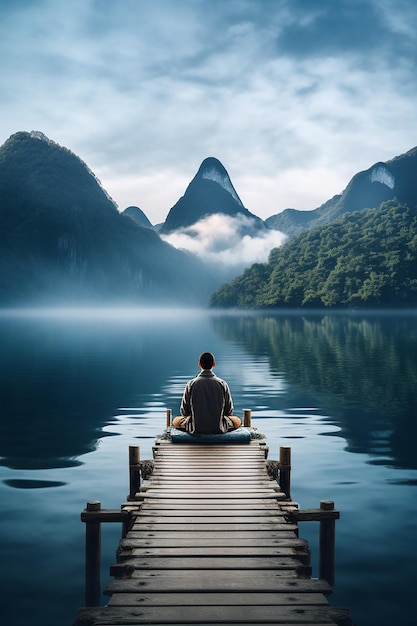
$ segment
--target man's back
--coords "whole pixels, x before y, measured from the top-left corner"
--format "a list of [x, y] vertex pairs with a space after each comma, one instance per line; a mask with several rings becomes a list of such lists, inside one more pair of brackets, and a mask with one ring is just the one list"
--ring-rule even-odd
[[239, 427], [242, 423], [239, 417], [233, 415], [233, 404], [231, 394], [227, 383], [215, 375], [212, 370], [216, 364], [213, 353], [203, 352], [200, 357], [198, 364], [201, 369], [200, 374], [188, 382], [185, 388], [180, 409], [181, 415], [174, 418], [173, 426], [193, 434], [220, 434]]
[[199, 375], [187, 383], [184, 393], [181, 408], [181, 415], [191, 417], [187, 426], [187, 431], [192, 433], [211, 434], [215, 434], [226, 432], [230, 427], [230, 421], [227, 417], [233, 415], [233, 406], [230, 393], [229, 388], [226, 382], [218, 377], [210, 370], [203, 370]]

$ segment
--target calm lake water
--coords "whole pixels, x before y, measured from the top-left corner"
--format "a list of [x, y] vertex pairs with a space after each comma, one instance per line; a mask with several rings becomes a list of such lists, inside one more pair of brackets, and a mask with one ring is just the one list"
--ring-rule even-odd
[[[336, 581], [331, 604], [349, 607], [359, 626], [414, 626], [416, 613], [417, 453], [417, 314], [278, 314], [224, 313], [174, 310], [170, 311], [10, 312], [0, 313], [1, 379], [0, 495], [1, 603], [2, 623], [12, 626], [70, 626], [84, 600], [84, 528], [79, 515], [88, 500], [100, 500], [103, 508], [118, 508], [128, 493], [128, 445], [141, 445], [141, 459], [152, 458], [151, 448], [156, 436], [164, 430], [166, 407], [176, 415], [185, 382], [198, 372], [197, 361], [201, 351], [214, 351], [217, 361], [216, 373], [229, 382], [238, 416], [246, 407], [253, 410], [253, 425], [266, 435], [271, 459], [277, 459], [279, 445], [292, 445], [292, 495], [302, 508], [318, 507], [320, 500], [331, 499], [342, 513], [336, 529]], [[108, 567], [114, 560], [121, 527], [110, 524], [103, 526], [103, 584], [109, 580]], [[301, 523], [300, 535], [310, 540], [316, 576], [318, 523]]]

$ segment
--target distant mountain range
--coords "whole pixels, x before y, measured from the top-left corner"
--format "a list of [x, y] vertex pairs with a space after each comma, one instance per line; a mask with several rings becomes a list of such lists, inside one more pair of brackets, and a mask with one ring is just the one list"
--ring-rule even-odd
[[302, 211], [294, 209], [287, 209], [278, 214], [269, 217], [265, 222], [268, 227], [281, 231], [290, 236], [313, 227], [330, 223], [345, 213], [362, 210], [368, 208], [376, 208], [383, 202], [396, 198], [399, 202], [407, 204], [412, 207], [417, 204], [417, 146], [406, 153], [386, 162], [378, 162], [368, 169], [355, 175], [341, 194], [335, 196], [313, 211]]
[[204, 160], [182, 196], [170, 210], [164, 223], [154, 227], [140, 207], [130, 206], [121, 213], [86, 164], [70, 151], [50, 140], [39, 132], [17, 132], [0, 147], [0, 305], [26, 303], [100, 303], [149, 304], [206, 304], [210, 296], [224, 281], [221, 267], [214, 268], [201, 262], [195, 255], [173, 247], [161, 238], [186, 230], [188, 236], [198, 237], [198, 229], [192, 230], [195, 224], [216, 214], [233, 218], [239, 240], [246, 235], [264, 240], [264, 234], [278, 229], [290, 237], [314, 227], [329, 224], [349, 213], [380, 206], [382, 202], [394, 199], [411, 207], [417, 206], [417, 147], [385, 163], [378, 163], [354, 176], [344, 191], [313, 211], [286, 210], [264, 221], [245, 208], [223, 165], [212, 156]]
[[216, 282], [211, 273], [195, 258], [167, 244], [151, 229], [140, 226], [125, 215], [120, 214], [115, 205], [86, 165], [76, 155], [37, 132], [19, 132], [10, 137], [0, 149], [0, 304], [38, 304], [81, 303], [166, 304], [184, 302], [199, 304], [206, 302]]
[[[210, 157], [203, 161], [197, 173], [188, 186], [184, 194], [170, 210], [165, 221], [159, 227], [160, 234], [168, 234], [176, 230], [186, 228], [215, 213], [232, 216], [243, 215], [251, 220], [250, 232], [267, 228], [280, 231], [289, 237], [319, 225], [329, 224], [346, 213], [377, 207], [382, 203], [395, 198], [400, 202], [413, 206], [417, 204], [417, 146], [406, 153], [386, 162], [377, 162], [368, 169], [355, 175], [341, 194], [336, 195], [314, 210], [300, 210], [289, 208], [263, 220], [245, 208], [235, 189], [225, 168], [216, 158]], [[149, 227], [150, 223], [144, 212], [136, 207], [129, 207], [125, 212], [140, 223]]]
[[[188, 186], [184, 194], [170, 210], [164, 223], [160, 225], [159, 232], [165, 234], [191, 226], [200, 220], [216, 213], [232, 216], [242, 215], [250, 219], [250, 229], [252, 233], [266, 228], [280, 231], [289, 237], [319, 225], [329, 224], [346, 213], [377, 207], [382, 203], [396, 198], [399, 202], [413, 206], [417, 204], [417, 146], [406, 153], [386, 162], [377, 162], [368, 169], [355, 175], [341, 194], [336, 195], [314, 210], [300, 210], [289, 208], [264, 220], [255, 215], [245, 208], [235, 189], [225, 168], [216, 158], [210, 157], [203, 161], [197, 173]], [[139, 209], [131, 207], [125, 210], [131, 212], [131, 217], [140, 221], [144, 225], [143, 219], [150, 224], [145, 214]], [[133, 210], [140, 211], [140, 215], [133, 217]]]

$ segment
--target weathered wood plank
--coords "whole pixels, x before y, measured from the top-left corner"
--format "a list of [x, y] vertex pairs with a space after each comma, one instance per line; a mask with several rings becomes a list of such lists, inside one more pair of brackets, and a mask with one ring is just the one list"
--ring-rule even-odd
[[[183, 511], [181, 515], [168, 515], [154, 514], [138, 515], [136, 518], [136, 524], [174, 524], [178, 525], [185, 524], [192, 524], [196, 521], [200, 524], [209, 524], [213, 523], [220, 524], [230, 524], [243, 523], [242, 516], [238, 513], [234, 513], [230, 515], [213, 515], [209, 513], [203, 516], [199, 515], [195, 515], [192, 511]], [[282, 511], [278, 511], [273, 515], [266, 515], [262, 514], [256, 515], [247, 515], [244, 519], [244, 524], [281, 524], [285, 523], [285, 515]]]
[[253, 451], [252, 453], [245, 454], [239, 451], [237, 451], [233, 454], [226, 455], [218, 451], [213, 450], [212, 452], [206, 452], [186, 451], [182, 454], [178, 453], [169, 453], [157, 454], [154, 459], [155, 463], [178, 463], [182, 460], [185, 466], [189, 463], [198, 462], [214, 465], [216, 460], [220, 464], [224, 465], [228, 463], [233, 464], [240, 464], [242, 465], [259, 464], [262, 460], [265, 466], [265, 458], [262, 452]]
[[264, 482], [251, 480], [231, 478], [210, 479], [205, 476], [190, 476], [182, 479], [176, 480], [155, 479], [152, 484], [151, 488], [160, 489], [166, 489], [170, 490], [189, 489], [211, 491], [216, 483], [218, 489], [223, 492], [224, 490], [240, 492], [248, 492], [262, 490], [268, 491], [271, 490], [277, 491], [279, 489], [276, 483], [272, 482]]
[[340, 512], [337, 510], [315, 509], [307, 509], [305, 510], [298, 510], [294, 511], [291, 515], [294, 519], [294, 521], [319, 521], [327, 519], [340, 519]]
[[174, 470], [183, 475], [191, 471], [206, 471], [207, 473], [216, 472], [219, 474], [237, 473], [246, 474], [253, 472], [262, 476], [267, 475], [266, 467], [257, 461], [250, 465], [243, 466], [240, 462], [234, 462], [211, 464], [203, 463], [195, 461], [194, 463], [190, 464], [186, 462], [177, 465], [169, 463], [164, 464], [160, 464], [157, 460], [154, 465], [153, 473], [164, 472], [168, 473]]
[[[255, 506], [253, 502], [251, 507], [248, 507], [246, 501], [229, 508], [227, 504], [214, 501], [213, 507], [209, 500], [203, 503], [204, 498], [197, 497], [194, 501], [187, 500], [187, 506], [183, 506], [183, 500], [174, 497], [167, 506], [158, 507], [158, 499], [145, 500], [141, 507], [133, 510], [133, 514], [137, 517], [148, 517], [157, 515], [165, 517], [197, 515], [220, 516], [226, 517], [230, 515], [238, 518], [241, 515], [252, 517], [263, 516], [271, 516], [284, 517], [290, 522], [295, 523], [286, 508], [286, 502], [281, 503], [285, 506], [280, 506], [280, 502], [270, 499], [271, 506], [260, 505]], [[147, 506], [150, 504], [154, 506]]]
[[265, 462], [263, 464], [259, 459], [249, 463], [244, 463], [240, 460], [227, 460], [223, 462], [219, 460], [217, 463], [198, 460], [197, 459], [191, 463], [186, 461], [178, 462], [173, 462], [167, 461], [161, 462], [157, 459], [154, 463], [154, 468], [153, 472], [168, 472], [174, 470], [180, 472], [183, 474], [189, 471], [201, 469], [209, 472], [216, 471], [219, 473], [237, 472], [248, 473], [252, 471], [263, 475], [267, 473]]
[[[121, 622], [114, 623], [114, 622], [109, 623], [108, 621], [104, 622], [100, 621], [101, 618], [102, 620], [101, 613], [97, 613], [95, 618], [90, 612], [96, 609], [82, 609], [80, 612], [80, 621], [77, 620], [73, 626], [120, 626]], [[291, 626], [344, 626], [343, 623], [336, 624], [335, 622], [327, 622], [324, 624], [320, 624], [316, 622], [305, 622], [299, 623], [291, 623]], [[272, 621], [262, 622], [256, 621], [258, 622], [245, 622], [245, 626], [259, 626], [259, 624], [266, 624], [269, 626], [281, 626], [280, 622]], [[206, 621], [202, 622], [198, 622], [198, 626], [230, 626], [231, 622], [209, 622]], [[123, 626], [135, 626], [137, 625], [130, 620], [122, 622]], [[169, 622], [164, 621], [162, 622], [153, 622], [153, 624], [169, 624]]]
[[217, 493], [213, 493], [213, 484], [205, 489], [200, 486], [188, 487], [185, 489], [183, 485], [173, 484], [170, 488], [165, 485], [148, 487], [145, 492], [148, 497], [155, 496], [173, 497], [177, 496], [184, 497], [184, 496], [200, 498], [209, 498], [211, 493], [215, 497], [220, 494], [224, 498], [228, 495], [232, 496], [247, 495], [247, 496], [263, 498], [270, 496], [276, 498], [276, 493], [272, 487], [270, 488], [251, 486], [239, 486], [217, 485]]
[[245, 540], [257, 540], [265, 539], [278, 541], [286, 538], [293, 539], [297, 537], [298, 527], [285, 527], [278, 529], [259, 529], [252, 527], [249, 530], [240, 528], [231, 532], [229, 527], [226, 531], [223, 525], [222, 528], [214, 533], [200, 526], [194, 532], [191, 536], [189, 530], [175, 529], [175, 533], [170, 525], [169, 529], [158, 527], [151, 530], [137, 526], [129, 530], [128, 538], [137, 538], [146, 540], [148, 538], [164, 538], [173, 541], [180, 541], [184, 539], [191, 542], [196, 541], [201, 542], [214, 538], [227, 541], [231, 545], [236, 542], [238, 543]]
[[164, 482], [171, 486], [172, 483], [180, 483], [192, 480], [199, 480], [203, 482], [211, 483], [212, 487], [215, 479], [219, 480], [221, 484], [231, 482], [235, 483], [239, 482], [250, 483], [255, 483], [260, 486], [263, 485], [272, 486], [278, 484], [266, 475], [257, 475], [252, 472], [246, 473], [238, 470], [226, 473], [221, 471], [209, 471], [198, 469], [189, 470], [189, 471], [179, 474], [167, 476], [159, 472], [152, 474], [152, 483]]
[[165, 507], [186, 508], [189, 506], [207, 506], [208, 508], [233, 507], [246, 507], [251, 506], [254, 508], [258, 508], [262, 506], [275, 507], [279, 506], [280, 502], [276, 498], [275, 494], [270, 497], [265, 498], [239, 497], [226, 498], [219, 496], [216, 498], [190, 498], [187, 494], [181, 498], [177, 497], [173, 498], [158, 498], [148, 497], [147, 492], [144, 492], [144, 500], [140, 507], [150, 507], [154, 508]]
[[213, 459], [213, 457], [223, 460], [229, 458], [233, 459], [238, 458], [243, 460], [247, 459], [250, 460], [256, 458], [264, 458], [264, 449], [260, 450], [255, 447], [248, 447], [244, 449], [237, 447], [230, 447], [226, 450], [224, 446], [210, 446], [206, 448], [202, 446], [181, 447], [180, 449], [175, 446], [172, 449], [169, 445], [155, 451], [155, 458], [162, 458], [166, 459], [173, 458], [184, 458], [188, 459], [197, 458], [204, 458]]
[[211, 461], [215, 458], [224, 462], [227, 459], [247, 461], [259, 459], [264, 459], [264, 451], [257, 450], [254, 448], [249, 448], [244, 451], [238, 448], [225, 451], [224, 447], [222, 448], [212, 446], [211, 450], [193, 446], [187, 449], [183, 448], [177, 450], [166, 447], [162, 450], [157, 450], [156, 453], [155, 460], [185, 459], [187, 461], [194, 459], [201, 459]]
[[282, 624], [294, 624], [298, 623], [311, 624], [333, 624], [334, 622], [326, 606], [281, 606], [278, 611], [276, 607], [266, 606], [242, 606], [238, 605], [232, 606], [211, 606], [207, 607], [198, 606], [170, 607], [169, 612], [163, 607], [108, 607], [106, 612], [96, 624], [107, 624], [114, 623], [115, 618], [121, 617], [123, 621], [116, 621], [116, 623], [131, 624], [198, 624], [202, 622], [215, 623], [222, 621], [233, 624], [246, 624], [250, 622]]
[[131, 543], [128, 549], [125, 544], [123, 551], [119, 549], [118, 556], [119, 559], [126, 557], [147, 557], [151, 556], [160, 557], [179, 557], [184, 558], [190, 556], [207, 556], [216, 557], [239, 556], [256, 556], [269, 557], [274, 556], [289, 557], [296, 556], [300, 558], [301, 555], [309, 556], [306, 546], [301, 543], [299, 548], [287, 546], [240, 546], [203, 546], [197, 545], [193, 546], [177, 547], [162, 546], [154, 547], [134, 547]]
[[249, 513], [254, 514], [258, 511], [265, 515], [285, 512], [277, 503], [271, 502], [268, 504], [263, 503], [258, 505], [254, 503], [229, 505], [227, 504], [212, 504], [201, 504], [200, 500], [195, 503], [191, 504], [178, 503], [178, 501], [172, 501], [169, 503], [163, 503], [158, 506], [158, 503], [146, 501], [141, 507], [141, 511], [149, 515], [158, 514], [175, 514], [179, 512], [186, 514], [189, 511], [204, 515], [205, 513], [215, 515], [219, 514], [223, 515]]
[[277, 491], [278, 488], [276, 483], [272, 482], [269, 483], [260, 481], [235, 479], [233, 478], [212, 480], [204, 476], [191, 476], [183, 479], [175, 480], [155, 479], [152, 484], [152, 488], [159, 489], [167, 489], [171, 490], [187, 489], [211, 491], [216, 483], [219, 489], [223, 492], [224, 490], [240, 492], [246, 492], [262, 490], [273, 490]]
[[185, 446], [180, 446], [169, 444], [162, 447], [155, 448], [155, 453], [158, 455], [169, 455], [179, 457], [184, 453], [188, 456], [195, 455], [200, 457], [203, 456], [212, 456], [211, 450], [216, 450], [218, 458], [232, 457], [238, 455], [249, 457], [252, 455], [263, 456], [264, 454], [264, 447], [259, 445], [233, 446], [228, 446], [220, 445], [216, 446], [212, 445], [206, 446], [201, 445], [197, 446], [193, 445]]
[[207, 548], [211, 550], [219, 548], [224, 552], [225, 548], [232, 549], [252, 550], [260, 549], [273, 550], [274, 548], [289, 547], [304, 549], [309, 548], [306, 540], [297, 538], [293, 532], [286, 533], [282, 532], [271, 537], [269, 533], [255, 534], [251, 532], [249, 537], [242, 533], [232, 535], [223, 533], [222, 536], [201, 533], [196, 537], [189, 537], [188, 533], [183, 533], [180, 538], [177, 533], [137, 533], [129, 532], [128, 536], [120, 540], [119, 546], [121, 550], [145, 548], [156, 548], [186, 550], [203, 549]]
[[168, 492], [182, 490], [188, 486], [192, 487], [194, 485], [195, 489], [201, 489], [211, 492], [214, 488], [221, 493], [225, 491], [234, 491], [238, 494], [247, 492], [249, 494], [259, 492], [273, 492], [281, 491], [279, 486], [275, 481], [259, 480], [246, 480], [246, 478], [224, 477], [213, 478], [201, 475], [203, 476], [189, 476], [175, 480], [166, 480], [162, 478], [156, 478], [150, 483], [144, 483], [141, 489], [147, 491], [150, 489], [159, 490], [164, 490]]
[[[136, 522], [133, 528], [137, 530], [161, 530], [173, 532], [175, 531], [175, 523], [162, 522], [156, 523], [152, 522], [140, 523], [140, 524]], [[278, 531], [296, 530], [297, 526], [289, 524], [275, 524], [261, 523], [263, 524], [254, 523], [253, 526], [258, 530], [270, 530], [272, 529]], [[201, 528], [201, 523], [187, 523], [187, 532], [192, 533], [198, 532]], [[233, 532], [237, 532], [242, 528], [242, 524], [240, 523], [233, 523], [227, 524], [226, 530]], [[225, 524], [210, 523], [210, 527], [211, 531], [216, 532], [221, 530], [225, 530]]]
[[259, 570], [263, 571], [270, 570], [277, 572], [281, 570], [294, 570], [300, 574], [310, 575], [312, 569], [303, 562], [302, 558], [296, 555], [284, 556], [249, 556], [245, 555], [225, 556], [184, 556], [154, 556], [149, 555], [140, 557], [128, 557], [110, 566], [110, 575], [119, 577], [129, 573], [133, 569], [137, 571], [142, 570], [163, 571], [174, 570], [215, 570], [219, 568], [223, 570]]
[[[197, 492], [192, 495], [189, 493], [181, 490], [159, 489], [148, 488], [143, 493], [145, 501], [158, 499], [165, 500], [171, 500], [179, 499], [183, 501], [200, 500], [206, 501], [211, 500], [226, 500], [227, 498], [224, 492], [217, 488], [211, 492], [209, 492], [200, 494]], [[277, 492], [271, 490], [259, 492], [255, 491], [249, 492], [244, 490], [240, 492], [240, 501], [250, 500], [252, 501], [270, 499], [277, 501]], [[239, 495], [234, 491], [228, 494], [233, 500], [237, 500]]]
[[224, 450], [220, 453], [201, 450], [196, 452], [195, 450], [181, 451], [165, 449], [161, 452], [158, 451], [155, 457], [155, 460], [162, 461], [171, 461], [176, 462], [180, 459], [184, 459], [188, 462], [192, 462], [196, 460], [201, 460], [208, 463], [212, 463], [216, 461], [224, 463], [228, 460], [236, 461], [237, 460], [243, 463], [249, 463], [261, 460], [265, 461], [264, 455], [264, 451], [260, 451], [253, 448], [245, 453], [237, 449], [233, 452], [225, 454]]
[[278, 593], [295, 593], [317, 592], [327, 594], [331, 592], [331, 588], [325, 581], [316, 579], [299, 579], [293, 571], [281, 572], [269, 572], [265, 573], [259, 572], [254, 577], [253, 572], [234, 572], [218, 570], [197, 570], [189, 572], [185, 571], [180, 572], [170, 571], [140, 572], [140, 576], [133, 575], [129, 578], [109, 582], [105, 589], [107, 596], [116, 593], [149, 592], [147, 591], [176, 593], [184, 592], [188, 593], [206, 591], [204, 592], [239, 593], [261, 592]]
[[[82, 609], [80, 612], [80, 621], [77, 620], [73, 626], [120, 626], [121, 622], [114, 623], [105, 622], [101, 621], [102, 618], [100, 610], [92, 609]], [[324, 624], [320, 624], [316, 622], [299, 622], [297, 623], [291, 623], [291, 626], [344, 626], [344, 623], [327, 622]], [[259, 624], [266, 624], [269, 626], [281, 626], [282, 623], [274, 621], [258, 622], [245, 622], [245, 626], [259, 626]], [[230, 626], [231, 622], [209, 622], [206, 621], [202, 622], [198, 622], [198, 626]], [[122, 622], [123, 626], [135, 626], [137, 625], [130, 620]], [[153, 624], [168, 624], [171, 622], [161, 621], [159, 622], [153, 622]], [[92, 613], [93, 611], [97, 611], [95, 618]]]
[[153, 473], [158, 472], [172, 472], [184, 474], [192, 470], [198, 470], [200, 469], [209, 472], [217, 471], [218, 473], [225, 472], [227, 473], [236, 471], [244, 473], [254, 472], [258, 472], [263, 475], [267, 473], [265, 463], [260, 460], [255, 460], [249, 463], [240, 461], [225, 461], [211, 462], [195, 459], [197, 460], [191, 462], [179, 461], [155, 461]]
[[253, 500], [249, 499], [234, 499], [210, 500], [205, 502], [200, 499], [189, 499], [185, 498], [179, 502], [168, 498], [165, 502], [162, 498], [156, 502], [151, 499], [145, 499], [141, 505], [141, 510], [154, 510], [177, 509], [184, 510], [197, 507], [201, 509], [206, 508], [211, 510], [215, 509], [226, 508], [230, 510], [237, 509], [260, 509], [264, 510], [271, 509], [275, 510], [280, 508], [280, 503], [276, 501], [257, 499]]
[[140, 593], [136, 594], [124, 593], [116, 593], [111, 596], [108, 603], [111, 606], [184, 606], [188, 605], [199, 606], [234, 606], [238, 604], [242, 606], [272, 606], [295, 605], [299, 606], [306, 605], [328, 605], [328, 599], [321, 593], [301, 593], [297, 594], [287, 593], [251, 593], [239, 594], [217, 593], [187, 593], [175, 594], [169, 593]]
[[201, 469], [209, 472], [216, 471], [220, 473], [237, 472], [248, 473], [252, 471], [263, 475], [267, 473], [267, 469], [264, 461], [257, 459], [248, 462], [244, 462], [240, 459], [231, 459], [221, 460], [219, 459], [217, 463], [197, 458], [190, 462], [185, 459], [175, 461], [165, 460], [161, 463], [159, 459], [155, 459], [153, 472], [167, 472], [178, 471], [182, 473], [187, 473], [188, 471]]
[[[129, 575], [118, 578], [114, 581], [121, 580], [127, 584], [129, 580], [134, 584], [142, 586], [147, 584], [144, 580], [145, 575], [152, 577], [152, 582], [160, 573], [162, 578], [158, 580], [164, 583], [171, 584], [173, 589], [177, 586], [183, 591], [190, 592], [192, 589], [201, 591], [206, 589], [207, 579], [205, 575], [210, 577], [208, 590], [217, 591], [241, 592], [241, 584], [240, 577], [242, 573], [255, 577], [252, 570], [226, 569], [221, 569], [220, 564], [218, 568], [178, 570], [176, 569], [130, 570]], [[289, 568], [291, 569], [256, 570], [256, 578], [268, 574], [273, 577], [276, 581], [280, 579], [285, 581], [302, 579], [303, 578], [295, 568]], [[245, 581], [244, 590], [255, 590], [260, 591], [260, 589], [253, 585], [253, 580], [249, 582]], [[169, 574], [174, 574], [177, 578], [175, 581], [167, 578]], [[270, 591], [273, 589], [273, 582], [269, 590], [264, 584], [262, 588]], [[192, 581], [187, 577], [190, 575], [194, 576]], [[212, 581], [213, 577], [218, 580]]]
[[[213, 490], [215, 485], [220, 492], [227, 490], [235, 490], [238, 492], [250, 492], [266, 491], [264, 492], [280, 489], [276, 482], [272, 481], [247, 481], [244, 479], [239, 480], [222, 478], [221, 480], [215, 480], [202, 476], [197, 487], [199, 488], [203, 487], [201, 483], [206, 483], [207, 489]], [[187, 482], [193, 482], [193, 477], [189, 477], [184, 480], [162, 480], [155, 479], [148, 488], [157, 489], [165, 488], [167, 490], [183, 488]]]
[[253, 440], [247, 443], [242, 444], [226, 445], [223, 443], [213, 443], [207, 444], [194, 442], [189, 444], [185, 443], [179, 444], [173, 444], [169, 441], [159, 440], [156, 449], [159, 452], [175, 454], [179, 454], [184, 451], [197, 454], [207, 453], [207, 451], [214, 450], [220, 451], [223, 455], [227, 456], [235, 454], [239, 452], [245, 454], [253, 452], [257, 454], [262, 446], [260, 440]]
[[212, 455], [196, 454], [187, 453], [181, 456], [176, 456], [165, 455], [163, 456], [157, 455], [154, 461], [155, 467], [160, 465], [166, 467], [181, 465], [182, 468], [195, 464], [206, 465], [212, 467], [221, 466], [238, 467], [253, 466], [266, 468], [264, 456], [260, 454], [249, 456], [241, 454], [227, 457], [217, 454], [217, 464], [216, 461], [216, 453], [214, 450]]
[[171, 509], [159, 510], [155, 509], [151, 510], [144, 510], [137, 518], [148, 517], [160, 517], [162, 512], [164, 518], [168, 520], [172, 517], [200, 517], [205, 518], [222, 517], [229, 518], [233, 517], [238, 519], [249, 518], [253, 518], [257, 512], [259, 517], [277, 518], [278, 516], [282, 520], [286, 515], [285, 511], [278, 509], [260, 509], [256, 510], [243, 508], [239, 509], [213, 509], [205, 508], [203, 509], [197, 508], [191, 509]]
[[252, 472], [247, 472], [236, 470], [232, 472], [215, 471], [198, 468], [192, 469], [190, 468], [188, 471], [180, 474], [168, 475], [158, 472], [152, 474], [152, 482], [159, 481], [163, 481], [169, 484], [186, 480], [199, 478], [201, 480], [205, 480], [212, 483], [216, 479], [221, 482], [226, 481], [240, 481], [256, 483], [264, 482], [270, 484], [276, 484], [276, 481], [272, 480], [267, 474], [257, 474], [256, 471]]
[[252, 468], [256, 471], [266, 471], [266, 464], [263, 455], [254, 456], [250, 458], [241, 456], [229, 457], [224, 457], [218, 456], [217, 460], [212, 456], [199, 456], [185, 455], [181, 457], [157, 456], [154, 460], [154, 471], [160, 468], [169, 469], [173, 467], [182, 470], [192, 467], [206, 467], [214, 469], [219, 468], [228, 469], [241, 469], [245, 470]]

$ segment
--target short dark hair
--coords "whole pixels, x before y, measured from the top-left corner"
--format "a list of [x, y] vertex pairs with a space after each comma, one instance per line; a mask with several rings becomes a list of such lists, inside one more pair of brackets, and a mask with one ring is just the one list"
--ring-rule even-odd
[[202, 369], [211, 369], [215, 363], [215, 359], [213, 354], [209, 352], [205, 352], [201, 354], [199, 359], [199, 363]]

